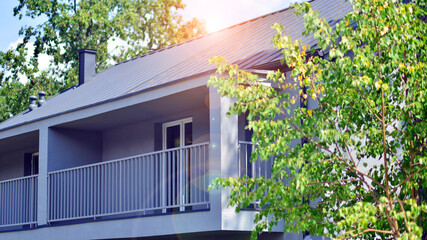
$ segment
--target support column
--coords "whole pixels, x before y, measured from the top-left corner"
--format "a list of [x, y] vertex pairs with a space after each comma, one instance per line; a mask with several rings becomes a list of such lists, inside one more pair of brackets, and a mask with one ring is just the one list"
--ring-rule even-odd
[[[227, 116], [227, 113], [230, 107], [234, 104], [235, 100], [225, 97], [221, 97], [221, 177], [238, 177], [238, 116], [236, 115]], [[221, 222], [223, 230], [243, 230], [239, 227], [236, 228], [236, 223], [242, 223], [241, 214], [236, 214], [235, 207], [228, 206], [228, 197], [230, 193], [230, 189], [227, 189], [222, 192], [221, 200], [222, 204], [222, 220]]]
[[[209, 152], [209, 158], [208, 183], [211, 183], [214, 178], [221, 177], [221, 110], [221, 100], [219, 95], [214, 87], [210, 86], [209, 89], [209, 131], [210, 141]], [[215, 220], [212, 222], [218, 223], [218, 229], [222, 228], [221, 227], [221, 213], [222, 209], [221, 196], [221, 189], [208, 191], [210, 204], [211, 212], [214, 216]]]
[[47, 224], [48, 199], [48, 174], [47, 176], [48, 168], [48, 131], [49, 131], [48, 127], [42, 127], [39, 131], [39, 162], [38, 185], [38, 198], [37, 211], [38, 215], [37, 220], [38, 226], [43, 226]]
[[235, 99], [231, 99], [226, 97], [221, 97], [221, 169], [222, 177], [238, 177], [238, 116], [236, 115], [227, 116], [227, 113], [230, 107], [235, 103]]
[[[234, 103], [234, 100], [229, 98], [219, 96], [215, 88], [209, 87], [210, 123], [210, 152], [209, 156], [210, 166], [210, 181], [218, 177], [238, 177], [238, 117], [234, 115], [227, 117], [228, 108]], [[228, 207], [228, 190], [218, 190], [210, 191], [211, 211], [219, 214], [218, 218], [220, 219], [220, 228], [223, 230], [234, 229], [229, 222], [235, 215], [235, 208]]]

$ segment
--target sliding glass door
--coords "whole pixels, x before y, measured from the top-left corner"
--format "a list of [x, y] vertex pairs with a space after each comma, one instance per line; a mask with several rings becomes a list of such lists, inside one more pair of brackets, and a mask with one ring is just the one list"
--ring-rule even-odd
[[166, 176], [168, 180], [166, 184], [167, 200], [167, 205], [179, 206], [180, 210], [186, 210], [183, 205], [187, 204], [190, 198], [190, 188], [189, 188], [191, 177], [190, 175], [191, 171], [191, 161], [190, 156], [185, 149], [178, 149], [192, 144], [192, 118], [187, 118], [176, 121], [170, 122], [163, 124], [163, 150], [174, 149], [176, 150], [166, 151]]

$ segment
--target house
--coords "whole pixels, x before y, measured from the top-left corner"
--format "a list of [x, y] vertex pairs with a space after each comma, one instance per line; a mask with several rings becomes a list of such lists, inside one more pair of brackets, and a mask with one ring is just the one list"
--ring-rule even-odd
[[[269, 27], [276, 22], [285, 26], [285, 34], [302, 39], [305, 44], [316, 45], [311, 37], [302, 38], [303, 20], [294, 16], [292, 10], [284, 9], [213, 33], [123, 62], [101, 72], [95, 74], [95, 50], [80, 50], [80, 63], [79, 84], [45, 101], [43, 93], [32, 101], [29, 109], [0, 124], [0, 239], [215, 239], [248, 239], [252, 229], [255, 210], [247, 210], [236, 214], [233, 208], [227, 206], [227, 191], [216, 190], [206, 191], [209, 184], [215, 177], [236, 176], [245, 171], [255, 171], [256, 166], [247, 165], [243, 171], [239, 161], [240, 151], [248, 145], [244, 130], [244, 118], [235, 116], [227, 117], [226, 113], [233, 100], [220, 97], [214, 88], [205, 85], [216, 69], [207, 62], [210, 57], [220, 55], [243, 68], [265, 77], [267, 71], [286, 68], [280, 64], [281, 52], [272, 48], [271, 38], [275, 31]], [[339, 21], [352, 7], [342, 0], [315, 0], [310, 4], [332, 23]], [[300, 239], [301, 235], [285, 235], [279, 225], [272, 233], [263, 235], [263, 239]]]

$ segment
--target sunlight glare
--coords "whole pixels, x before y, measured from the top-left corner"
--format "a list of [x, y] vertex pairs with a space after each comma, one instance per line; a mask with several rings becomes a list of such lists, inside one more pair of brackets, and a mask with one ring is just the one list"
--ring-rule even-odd
[[214, 17], [210, 15], [204, 18], [206, 22], [206, 29], [208, 33], [210, 33], [215, 32], [224, 28], [228, 25], [227, 24], [223, 19], [225, 18], [218, 17]]

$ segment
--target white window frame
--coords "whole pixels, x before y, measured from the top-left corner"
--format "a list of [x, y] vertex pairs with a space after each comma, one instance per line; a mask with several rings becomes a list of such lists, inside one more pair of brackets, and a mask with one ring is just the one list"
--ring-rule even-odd
[[185, 145], [185, 140], [184, 127], [186, 123], [194, 122], [192, 117], [188, 117], [190, 118], [186, 118], [170, 122], [167, 122], [162, 124], [162, 142], [163, 150], [164, 150], [168, 149], [165, 147], [167, 146], [166, 141], [167, 136], [166, 129], [169, 127], [176, 126], [180, 126], [180, 146], [178, 147], [184, 147]]

